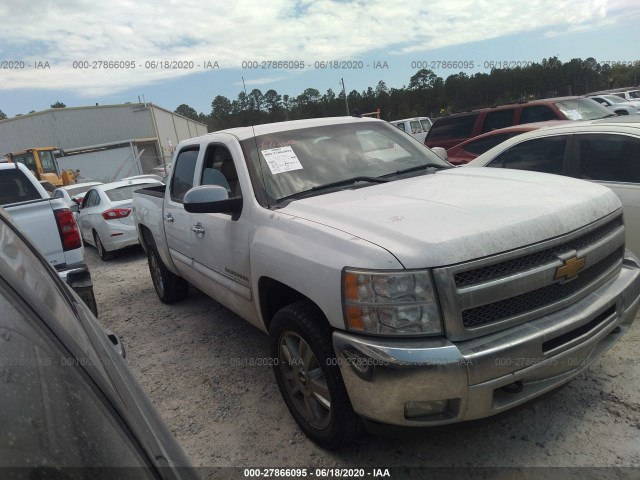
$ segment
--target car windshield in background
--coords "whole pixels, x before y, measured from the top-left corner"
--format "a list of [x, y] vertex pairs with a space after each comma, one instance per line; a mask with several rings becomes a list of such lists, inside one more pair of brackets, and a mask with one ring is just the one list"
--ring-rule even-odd
[[612, 111], [603, 106], [591, 99], [585, 98], [560, 101], [555, 103], [556, 107], [570, 120], [593, 120], [607, 117], [612, 115]]
[[623, 99], [614, 95], [604, 95], [601, 97], [613, 104], [618, 103], [626, 103], [626, 100]]
[[145, 183], [143, 184], [137, 184], [127, 185], [108, 190], [105, 190], [105, 193], [111, 201], [116, 201], [131, 200], [133, 197], [133, 192], [140, 189], [151, 187], [159, 185], [159, 183]]
[[[364, 122], [360, 123], [331, 125], [278, 132], [241, 141], [246, 158], [250, 158], [270, 199], [276, 201], [325, 185], [357, 177], [385, 177], [392, 180], [389, 176], [406, 169], [430, 165], [447, 169], [452, 166], [411, 137], [403, 133], [392, 125], [380, 122]], [[418, 170], [412, 174], [421, 174]]]

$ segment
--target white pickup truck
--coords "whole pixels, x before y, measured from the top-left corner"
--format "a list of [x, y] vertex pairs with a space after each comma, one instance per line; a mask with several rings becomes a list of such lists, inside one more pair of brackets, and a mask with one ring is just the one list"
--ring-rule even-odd
[[133, 208], [140, 240], [148, 255], [151, 277], [159, 298], [167, 303], [186, 298], [190, 283], [268, 334], [275, 376], [289, 411], [311, 439], [326, 447], [336, 447], [356, 437], [362, 420], [405, 426], [439, 425], [491, 416], [525, 402], [570, 381], [620, 339], [636, 317], [640, 293], [639, 261], [625, 249], [625, 230], [620, 202], [608, 188], [573, 179], [531, 172], [455, 168], [385, 121], [360, 118], [325, 118], [230, 129], [183, 141], [177, 147], [168, 184], [135, 192]]
[[78, 295], [97, 317], [97, 308], [90, 273], [85, 262], [84, 250], [77, 225], [73, 214], [63, 199], [51, 198], [44, 188], [26, 166], [17, 163], [0, 163], [0, 205], [10, 214], [14, 221], [31, 240], [56, 270], [58, 274]]

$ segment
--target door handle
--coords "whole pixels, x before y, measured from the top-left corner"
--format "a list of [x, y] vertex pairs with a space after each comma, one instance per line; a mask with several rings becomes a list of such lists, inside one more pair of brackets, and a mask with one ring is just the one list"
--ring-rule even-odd
[[202, 226], [201, 223], [198, 222], [197, 224], [192, 227], [192, 231], [198, 235], [203, 235], [205, 234], [205, 230]]
[[174, 221], [174, 217], [170, 214], [172, 213], [169, 213], [165, 215], [165, 220], [168, 222], [172, 222]]

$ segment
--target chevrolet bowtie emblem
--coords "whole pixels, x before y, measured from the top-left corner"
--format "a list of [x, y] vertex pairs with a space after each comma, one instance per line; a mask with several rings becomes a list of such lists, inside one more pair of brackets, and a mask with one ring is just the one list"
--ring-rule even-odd
[[577, 276], [578, 272], [584, 268], [585, 264], [585, 257], [578, 258], [577, 256], [564, 260], [564, 264], [556, 269], [555, 278], [556, 280], [564, 277], [568, 280]]

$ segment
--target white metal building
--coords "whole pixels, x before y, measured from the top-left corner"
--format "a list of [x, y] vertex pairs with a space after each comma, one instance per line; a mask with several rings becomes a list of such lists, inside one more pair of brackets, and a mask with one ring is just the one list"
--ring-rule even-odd
[[170, 162], [175, 146], [182, 140], [207, 133], [207, 126], [150, 103], [144, 104], [129, 104], [51, 109], [0, 121], [0, 155], [35, 147], [53, 146], [64, 150], [65, 156], [58, 158], [61, 169], [79, 169], [83, 177], [103, 181], [110, 181], [128, 176], [150, 172], [153, 167]]

